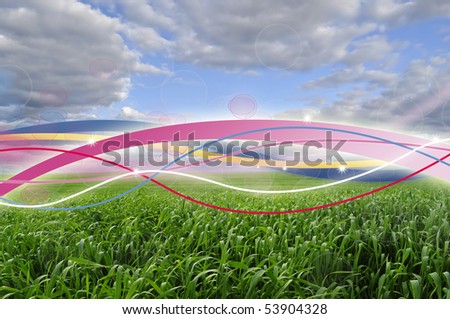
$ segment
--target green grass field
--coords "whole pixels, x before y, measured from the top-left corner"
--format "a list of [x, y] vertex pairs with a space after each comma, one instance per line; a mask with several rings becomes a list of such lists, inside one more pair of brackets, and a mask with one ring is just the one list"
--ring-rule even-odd
[[[371, 196], [340, 206], [307, 213], [275, 216], [263, 215], [242, 215], [217, 211], [187, 202], [154, 185], [148, 185], [125, 197], [99, 207], [74, 211], [47, 211], [1, 208], [0, 219], [0, 297], [7, 298], [450, 298], [450, 227], [449, 223], [450, 187], [430, 180], [419, 180], [401, 184]], [[354, 183], [310, 193], [282, 195], [251, 195], [180, 179], [175, 181], [165, 178], [169, 186], [196, 198], [222, 206], [253, 210], [285, 210], [317, 205], [356, 195], [373, 188], [376, 184]], [[282, 173], [264, 173], [251, 176], [229, 175], [226, 182], [245, 186], [250, 178], [263, 185], [268, 182], [274, 187], [295, 187], [317, 184], [315, 180]], [[73, 200], [63, 206], [81, 205], [105, 199], [136, 184], [137, 179], [118, 183]], [[71, 193], [87, 185], [45, 186], [52, 198]]]

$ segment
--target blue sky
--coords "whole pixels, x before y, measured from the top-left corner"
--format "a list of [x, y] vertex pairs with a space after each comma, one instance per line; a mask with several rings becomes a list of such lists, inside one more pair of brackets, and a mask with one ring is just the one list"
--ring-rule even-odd
[[4, 111], [0, 121], [14, 126], [44, 121], [42, 113], [57, 111], [64, 120], [115, 118], [146, 120], [166, 124], [174, 122], [240, 118], [289, 118], [350, 123], [355, 125], [384, 126], [400, 130], [411, 130], [419, 134], [426, 134], [438, 124], [446, 131], [449, 74], [450, 20], [450, 5], [445, 1], [348, 0], [337, 3], [326, 1], [279, 1], [228, 1], [224, 3], [205, 1], [92, 0], [88, 1], [64, 0], [48, 3], [25, 0], [5, 0], [1, 4], [0, 55], [4, 64], [0, 67], [3, 91], [1, 95], [0, 108]]

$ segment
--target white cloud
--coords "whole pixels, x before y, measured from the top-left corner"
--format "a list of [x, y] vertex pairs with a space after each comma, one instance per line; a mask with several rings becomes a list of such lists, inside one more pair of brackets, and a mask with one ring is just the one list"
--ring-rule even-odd
[[266, 67], [305, 71], [333, 63], [344, 63], [348, 65], [355, 65], [373, 61], [383, 61], [390, 53], [392, 58], [397, 45], [389, 42], [385, 37], [373, 35], [372, 32], [385, 32], [387, 27], [433, 17], [448, 16], [450, 12], [449, 5], [443, 0], [396, 1], [392, 0], [362, 1], [358, 0], [334, 1], [320, 0], [316, 1], [294, 2], [289, 0], [274, 2], [269, 0], [253, 1], [244, 0], [222, 1], [189, 0], [148, 2], [144, 0], [116, 0], [124, 9], [124, 15], [135, 28], [129, 31], [130, 39], [140, 39], [141, 44], [150, 48], [165, 47], [176, 60], [201, 66], [220, 68], [230, 70]]
[[[173, 19], [161, 13], [161, 11], [166, 10], [171, 8], [170, 1], [155, 1], [151, 4], [145, 0], [118, 0], [118, 2], [121, 6], [124, 12], [126, 19], [143, 26], [160, 27], [167, 29], [172, 29], [175, 27], [175, 23]], [[157, 9], [155, 11], [155, 4]]]
[[392, 53], [397, 48], [393, 44], [389, 43], [385, 36], [377, 35], [369, 36], [362, 39], [356, 41], [351, 45], [353, 48], [349, 50], [345, 57], [342, 59], [346, 64], [351, 65], [358, 65], [369, 62], [374, 61], [378, 61], [383, 59]]
[[[177, 21], [181, 21], [174, 36], [175, 45], [173, 54], [178, 60], [195, 63], [201, 65], [230, 69], [259, 67], [266, 66], [275, 68], [305, 70], [340, 60], [345, 56], [347, 46], [353, 39], [373, 30], [377, 26], [372, 23], [360, 23], [356, 21], [360, 7], [359, 1], [347, 1], [343, 3], [324, 1], [304, 2], [300, 4], [294, 4], [290, 1], [281, 1], [274, 5], [272, 1], [233, 1], [229, 2], [179, 1], [178, 17]], [[342, 21], [338, 24], [333, 21]]]
[[397, 24], [400, 23], [405, 23], [406, 18], [414, 11], [414, 3], [409, 1], [385, 0], [379, 0], [375, 1], [367, 1], [366, 6], [366, 11], [368, 15], [379, 20], [386, 21], [390, 21]]
[[155, 52], [159, 51], [166, 50], [170, 47], [171, 43], [166, 39], [160, 36], [154, 28], [148, 27], [138, 27], [134, 25], [131, 25], [123, 27], [125, 35], [139, 47], [139, 48], [148, 52]]
[[128, 106], [126, 106], [121, 108], [120, 113], [118, 116], [118, 118], [125, 119], [136, 120], [140, 120], [145, 118], [146, 116], [144, 113], [140, 112], [133, 108]]
[[[449, 4], [444, 0], [425, 0], [409, 1], [383, 0], [367, 1], [357, 0], [333, 1], [322, 0], [297, 2], [289, 0], [275, 2], [268, 0], [197, 1], [183, 0], [174, 1], [116, 0], [117, 8], [123, 8], [124, 34], [142, 50], [167, 50], [168, 54], [177, 61], [205, 67], [221, 68], [230, 71], [254, 69], [266, 67], [296, 71], [306, 71], [334, 63], [342, 63], [348, 66], [353, 66], [369, 62], [390, 63], [396, 58], [395, 50], [399, 48], [399, 43], [391, 43], [386, 37], [373, 34], [384, 32], [390, 27], [432, 17], [449, 16]], [[97, 0], [98, 2], [111, 4], [111, 1]]]
[[340, 69], [326, 76], [308, 82], [303, 85], [303, 89], [338, 87], [346, 84], [359, 82], [372, 84], [375, 87], [385, 87], [393, 84], [397, 80], [397, 75], [398, 74], [380, 70], [368, 70], [362, 65], [357, 65], [357, 66]]
[[[352, 82], [358, 82], [352, 89], [343, 91], [332, 101], [318, 106], [313, 120], [335, 122], [354, 123], [396, 130], [401, 129], [418, 134], [437, 133], [450, 133], [450, 54], [430, 58], [429, 60], [415, 60], [411, 62], [403, 74], [389, 76], [389, 81], [381, 81], [377, 87], [380, 92], [369, 90], [365, 85], [365, 81], [355, 80], [361, 77], [369, 80], [371, 75], [364, 71], [355, 75], [350, 72], [343, 74], [335, 73], [330, 77], [326, 77], [313, 84], [319, 87], [331, 85], [333, 81]], [[303, 108], [293, 109], [277, 114], [277, 117], [303, 119], [305, 112]], [[314, 106], [314, 102], [306, 105], [307, 109]]]
[[[320, 113], [313, 111], [314, 115], [332, 118], [363, 119], [370, 122], [375, 118], [392, 119], [402, 114], [411, 101], [428, 107], [426, 117], [435, 118], [439, 108], [429, 92], [424, 92], [424, 77], [442, 80], [441, 86], [446, 84], [445, 67], [449, 65], [448, 56], [436, 56], [427, 61], [414, 61], [404, 75], [393, 74], [392, 67], [398, 57], [398, 51], [405, 43], [397, 43], [380, 34], [395, 26], [433, 17], [450, 17], [450, 3], [445, 0], [428, 0], [406, 1], [386, 0], [300, 1], [240, 0], [223, 1], [157, 0], [151, 2], [146, 0], [93, 0], [111, 17], [76, 0], [44, 1], [20, 0], [3, 0], [0, 10], [0, 53], [4, 66], [0, 68], [0, 81], [7, 83], [8, 93], [0, 92], [0, 106], [11, 108], [7, 119], [0, 116], [0, 120], [14, 121], [17, 114], [16, 104], [24, 104], [19, 115], [30, 118], [39, 117], [40, 110], [47, 107], [64, 109], [71, 117], [88, 113], [91, 106], [106, 106], [126, 98], [131, 86], [130, 73], [168, 76], [173, 74], [173, 61], [207, 67], [224, 69], [228, 72], [241, 72], [250, 76], [259, 75], [264, 67], [302, 71], [316, 70], [320, 67], [334, 65], [333, 73], [304, 84], [303, 88], [326, 88], [359, 83], [365, 85], [341, 94]], [[128, 106], [121, 111], [121, 117], [141, 119], [146, 115]], [[142, 63], [143, 57], [150, 61], [157, 54], [164, 55], [164, 66]], [[385, 112], [379, 115], [380, 104]], [[361, 94], [361, 90], [367, 90], [370, 94]], [[371, 92], [380, 92], [376, 97]]]
[[417, 0], [413, 1], [391, 0], [379, 0], [375, 1], [367, 1], [365, 7], [365, 14], [368, 16], [390, 25], [398, 25], [434, 17], [450, 17], [450, 3], [446, 0]]
[[162, 113], [148, 114], [141, 112], [130, 106], [125, 106], [120, 109], [120, 113], [116, 116], [118, 119], [131, 120], [141, 121], [156, 122], [160, 122], [162, 116], [166, 115]]
[[166, 125], [184, 123], [187, 121], [184, 115], [176, 113], [168, 113], [161, 111], [155, 110], [151, 110], [148, 112], [142, 112], [131, 106], [125, 106], [120, 109], [119, 115], [117, 114], [116, 118], [126, 120], [146, 121], [147, 122], [156, 123], [162, 125]]
[[[83, 3], [74, 0], [46, 1], [19, 0], [14, 1], [2, 1], [0, 25], [1, 32], [0, 45], [1, 63], [7, 71], [6, 85], [8, 89], [16, 91], [13, 99], [10, 95], [0, 95], [0, 105], [8, 106], [27, 101], [22, 107], [21, 117], [39, 119], [39, 114], [43, 108], [61, 108], [70, 113], [78, 113], [90, 108], [100, 100], [105, 106], [124, 99], [128, 94], [131, 72], [162, 73], [167, 72], [156, 67], [139, 62], [139, 54], [129, 49], [120, 35], [121, 23], [118, 19], [109, 17]], [[20, 76], [21, 81], [14, 81], [14, 77]], [[32, 87], [27, 82], [28, 76], [32, 81]]]

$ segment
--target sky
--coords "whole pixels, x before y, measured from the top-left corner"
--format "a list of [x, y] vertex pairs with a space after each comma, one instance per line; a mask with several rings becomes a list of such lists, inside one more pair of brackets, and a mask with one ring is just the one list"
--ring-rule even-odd
[[275, 1], [137, 0], [54, 0], [1, 0], [0, 8], [0, 126], [9, 128], [49, 122], [89, 119], [130, 119], [165, 124], [222, 119], [270, 118], [341, 123], [407, 132], [418, 135], [444, 136], [450, 129], [450, 2], [443, 0], [396, 1], [392, 0], [292, 1]]

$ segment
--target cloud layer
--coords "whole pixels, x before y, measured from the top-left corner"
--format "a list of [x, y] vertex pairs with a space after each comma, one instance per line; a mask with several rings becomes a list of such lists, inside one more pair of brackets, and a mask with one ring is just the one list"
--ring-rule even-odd
[[[241, 0], [222, 1], [156, 0], [97, 0], [87, 1], [65, 0], [57, 1], [3, 0], [0, 9], [0, 54], [2, 61], [0, 67], [0, 122], [16, 122], [22, 119], [39, 122], [49, 109], [60, 112], [61, 117], [69, 119], [94, 117], [96, 108], [106, 107], [127, 97], [137, 75], [142, 75], [142, 87], [153, 87], [155, 83], [177, 73], [172, 69], [174, 63], [184, 64], [194, 68], [208, 68], [246, 75], [254, 74], [259, 75], [276, 70], [290, 74], [304, 74], [327, 68], [327, 72], [297, 85], [299, 93], [310, 96], [308, 101], [299, 101], [299, 108], [281, 112], [277, 116], [313, 117], [320, 120], [347, 121], [374, 125], [396, 123], [405, 127], [426, 130], [435, 127], [437, 121], [446, 127], [448, 111], [449, 56], [447, 52], [439, 52], [428, 57], [410, 60], [401, 72], [397, 66], [403, 49], [411, 47], [414, 43], [392, 39], [387, 34], [388, 30], [428, 19], [450, 17], [450, 4], [444, 0], [421, 0], [411, 1], [389, 0], [297, 1], [287, 0], [275, 2], [268, 0], [255, 1]], [[147, 113], [138, 108], [123, 107], [116, 116], [124, 118], [138, 118]], [[315, 91], [333, 90], [334, 98], [325, 100], [311, 97]], [[442, 40], [450, 36], [450, 30], [442, 30]], [[174, 76], [165, 83], [172, 84]]]
[[[129, 49], [120, 35], [121, 23], [118, 19], [109, 17], [85, 4], [73, 0], [49, 1], [16, 0], [14, 1], [2, 1], [0, 25], [0, 49], [1, 63], [0, 70], [3, 92], [0, 96], [0, 108], [19, 109], [20, 118], [39, 119], [41, 112], [49, 108], [61, 110], [61, 114], [67, 112], [74, 116], [97, 106], [107, 106], [126, 97], [130, 86], [130, 73], [135, 72], [155, 73], [164, 72], [153, 66], [140, 63], [138, 54]], [[17, 113], [11, 112], [15, 114], [0, 115], [0, 120], [8, 121], [17, 120]]]

